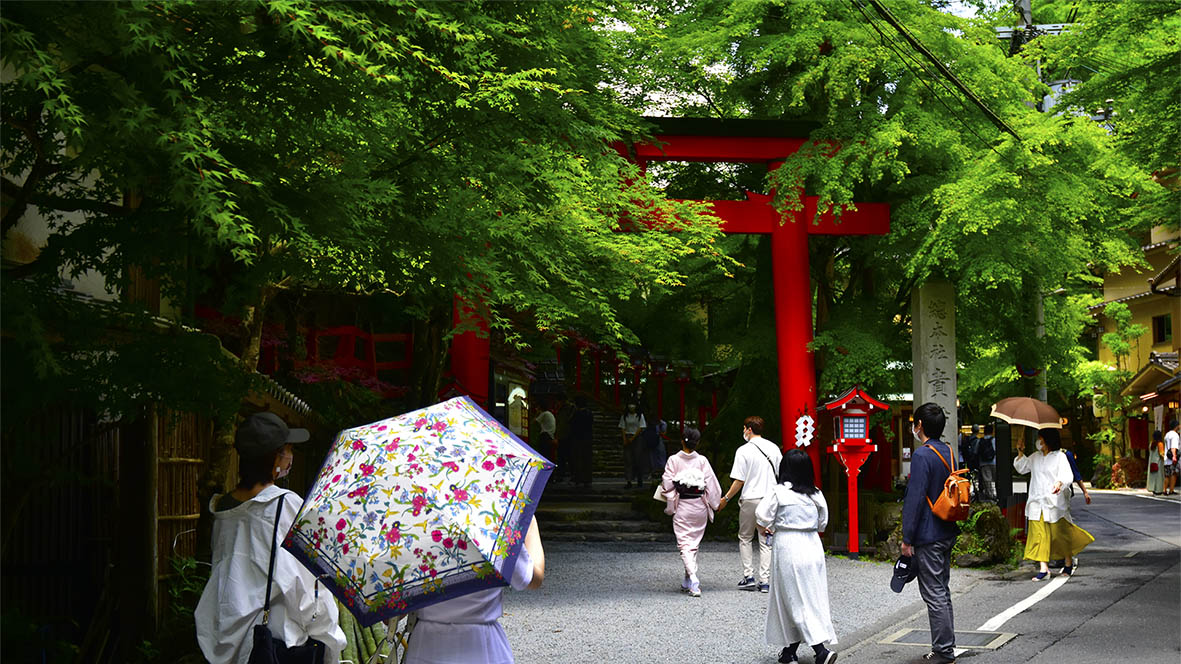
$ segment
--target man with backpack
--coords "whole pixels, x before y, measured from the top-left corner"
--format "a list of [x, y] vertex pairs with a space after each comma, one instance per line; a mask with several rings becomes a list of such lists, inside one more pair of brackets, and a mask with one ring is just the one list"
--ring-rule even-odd
[[917, 572], [920, 594], [927, 606], [932, 645], [932, 650], [923, 660], [941, 663], [955, 662], [955, 642], [953, 614], [949, 585], [951, 551], [959, 531], [955, 522], [937, 517], [935, 513], [936, 502], [942, 508], [941, 497], [955, 464], [952, 447], [940, 440], [946, 423], [946, 417], [941, 407], [928, 401], [914, 411], [912, 432], [916, 440], [916, 447], [911, 458], [911, 472], [905, 495], [902, 519], [902, 554], [911, 557]]
[[995, 489], [996, 471], [996, 457], [995, 440], [992, 423], [984, 426], [983, 436], [977, 444], [977, 455], [980, 471], [980, 499], [993, 502], [997, 500]]

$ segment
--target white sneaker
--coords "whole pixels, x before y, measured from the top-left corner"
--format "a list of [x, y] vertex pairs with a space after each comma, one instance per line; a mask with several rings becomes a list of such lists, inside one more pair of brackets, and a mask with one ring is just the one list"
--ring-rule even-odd
[[693, 583], [688, 590], [689, 597], [701, 597], [700, 584], [698, 583]]

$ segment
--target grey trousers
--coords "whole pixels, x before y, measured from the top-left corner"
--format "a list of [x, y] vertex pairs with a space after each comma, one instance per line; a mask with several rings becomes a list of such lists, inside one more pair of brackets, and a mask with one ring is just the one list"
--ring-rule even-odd
[[953, 614], [949, 585], [951, 551], [955, 542], [955, 537], [940, 541], [914, 546], [914, 556], [917, 566], [917, 579], [921, 596], [927, 606], [933, 652], [950, 658], [954, 657], [955, 642]]

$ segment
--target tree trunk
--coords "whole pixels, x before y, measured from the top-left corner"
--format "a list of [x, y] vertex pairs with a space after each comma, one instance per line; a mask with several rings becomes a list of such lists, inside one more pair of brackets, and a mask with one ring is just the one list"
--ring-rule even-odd
[[[216, 424], [211, 447], [202, 475], [198, 483], [199, 501], [201, 512], [197, 527], [197, 558], [206, 561], [211, 559], [212, 514], [205, 508], [214, 495], [228, 489], [234, 479], [230, 477], [231, 452], [239, 417], [235, 415]], [[243, 371], [249, 373], [256, 370], [260, 352], [263, 327], [267, 305], [273, 294], [273, 289], [267, 285], [260, 290], [257, 302], [244, 308], [242, 320], [243, 343], [240, 364]]]
[[450, 340], [445, 338], [451, 324], [451, 312], [449, 308], [440, 306], [431, 309], [425, 319], [416, 319], [413, 324], [414, 363], [411, 369], [411, 379], [410, 406], [415, 407], [424, 407], [435, 402], [442, 385], [442, 378], [446, 369]]

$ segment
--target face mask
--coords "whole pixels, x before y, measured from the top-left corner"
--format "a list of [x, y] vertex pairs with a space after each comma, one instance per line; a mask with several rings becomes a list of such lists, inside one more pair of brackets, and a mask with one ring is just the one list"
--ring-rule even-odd
[[[285, 477], [289, 474], [292, 464], [292, 455], [286, 452], [280, 455], [280, 465], [276, 467], [277, 475], [275, 479], [281, 479]], [[284, 468], [281, 464], [282, 460], [288, 460], [288, 465]]]
[[922, 443], [923, 441], [919, 434], [918, 430], [912, 427], [912, 437], [913, 435], [915, 441], [918, 442]]
[[1036, 446], [1038, 451], [1045, 453], [1048, 451], [1046, 447], [1042, 441], [1040, 440], [1039, 439]]

